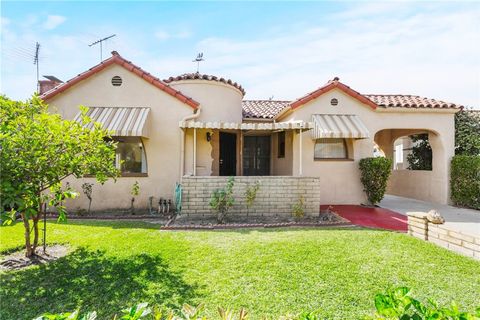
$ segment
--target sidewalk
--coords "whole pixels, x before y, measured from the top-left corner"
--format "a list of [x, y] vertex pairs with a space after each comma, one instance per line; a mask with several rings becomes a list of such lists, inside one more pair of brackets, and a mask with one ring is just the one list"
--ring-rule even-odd
[[476, 235], [480, 235], [480, 210], [459, 208], [452, 206], [426, 202], [409, 198], [405, 198], [391, 195], [386, 195], [379, 205], [384, 208], [406, 215], [406, 212], [413, 211], [418, 211], [427, 212], [433, 209], [437, 210], [446, 220], [445, 225], [451, 229], [459, 231], [466, 234]]

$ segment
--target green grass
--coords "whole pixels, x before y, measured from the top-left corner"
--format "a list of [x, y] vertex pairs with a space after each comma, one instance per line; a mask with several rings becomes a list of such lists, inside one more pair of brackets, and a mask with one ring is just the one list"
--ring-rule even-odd
[[[361, 229], [346, 230], [334, 229], [293, 229], [186, 232], [159, 231], [157, 225], [138, 222], [71, 221], [68, 225], [52, 223], [48, 224], [48, 240], [52, 243], [65, 243], [71, 246], [71, 254], [48, 265], [0, 274], [0, 319], [30, 319], [46, 311], [54, 312], [67, 311], [80, 307], [84, 310], [98, 310], [100, 319], [136, 302], [146, 301], [177, 308], [186, 302], [193, 304], [205, 302], [208, 314], [214, 314], [217, 307], [247, 308], [254, 319], [265, 315], [275, 317], [280, 315], [295, 314], [304, 310], [320, 312], [321, 317], [335, 319], [357, 319], [374, 312], [373, 298], [375, 294], [393, 286], [408, 286], [419, 299], [431, 297], [444, 304], [454, 300], [467, 310], [473, 310], [480, 300], [480, 263], [403, 234]], [[22, 225], [11, 226], [0, 228], [0, 252], [4, 253], [22, 247]]]

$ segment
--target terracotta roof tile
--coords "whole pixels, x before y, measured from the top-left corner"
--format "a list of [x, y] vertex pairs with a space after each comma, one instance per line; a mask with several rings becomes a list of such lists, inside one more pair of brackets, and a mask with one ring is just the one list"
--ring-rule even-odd
[[284, 109], [290, 106], [290, 101], [263, 100], [242, 100], [243, 118], [246, 119], [272, 119]]
[[[455, 109], [463, 108], [463, 106], [438, 100], [432, 99], [411, 95], [387, 95], [369, 94], [364, 96], [380, 107], [385, 108], [457, 108]], [[242, 102], [243, 114], [243, 118], [248, 119], [273, 119], [284, 109], [292, 106], [294, 102], [288, 101], [256, 100], [245, 100]]]
[[405, 108], [462, 108], [463, 106], [452, 103], [446, 102], [439, 100], [431, 99], [414, 95], [388, 95], [366, 94], [364, 96], [376, 103], [378, 106], [386, 108], [402, 107]]
[[113, 64], [119, 65], [130, 71], [161, 90], [169, 94], [195, 109], [199, 106], [199, 103], [191, 98], [185, 95], [179, 91], [171, 87], [167, 84], [129, 61], [120, 56], [117, 51], [113, 51], [112, 56], [86, 71], [46, 92], [40, 96], [43, 100], [47, 100], [68, 89], [83, 80], [103, 70]]
[[197, 73], [186, 73], [181, 75], [173, 77], [168, 77], [170, 78], [162, 80], [166, 83], [169, 83], [177, 81], [188, 80], [203, 80], [220, 82], [226, 84], [230, 85], [234, 87], [242, 92], [242, 95], [245, 95], [245, 91], [243, 87], [239, 84], [238, 83], [226, 78], [214, 76], [215, 75], [209, 75]]

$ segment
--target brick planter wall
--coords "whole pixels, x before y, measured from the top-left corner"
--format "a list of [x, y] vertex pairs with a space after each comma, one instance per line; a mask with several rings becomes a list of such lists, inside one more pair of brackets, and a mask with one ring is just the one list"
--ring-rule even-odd
[[[305, 209], [305, 214], [310, 216], [319, 214], [320, 201], [320, 179], [316, 177], [267, 176], [236, 176], [233, 189], [234, 193], [235, 203], [230, 213], [235, 214], [264, 215], [292, 216], [292, 205], [297, 202], [302, 195], [304, 199]], [[182, 178], [183, 195], [182, 200], [182, 214], [214, 214], [209, 205], [210, 199], [213, 191], [217, 189], [225, 187], [228, 177], [210, 176], [187, 176]], [[247, 210], [245, 198], [245, 191], [248, 185], [254, 185], [256, 181], [260, 181], [260, 187], [257, 192], [257, 196], [251, 208]]]
[[443, 224], [434, 224], [427, 219], [427, 213], [421, 212], [408, 212], [408, 233], [413, 236], [436, 244], [440, 246], [464, 255], [472, 257], [480, 261], [480, 237], [466, 234], [450, 229], [449, 227]]

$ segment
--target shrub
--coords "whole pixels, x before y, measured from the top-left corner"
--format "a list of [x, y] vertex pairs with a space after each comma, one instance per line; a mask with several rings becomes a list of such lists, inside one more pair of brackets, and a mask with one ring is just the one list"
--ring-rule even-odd
[[252, 206], [256, 198], [257, 194], [257, 193], [260, 187], [260, 183], [261, 182], [257, 181], [252, 185], [248, 185], [245, 191], [245, 197], [247, 209], [250, 209]]
[[385, 193], [388, 180], [391, 172], [392, 162], [391, 160], [383, 157], [368, 157], [360, 160], [359, 165], [361, 173], [361, 181], [364, 187], [364, 190], [367, 195], [367, 198], [371, 205], [375, 205], [383, 199]]
[[[122, 310], [120, 319], [115, 314], [113, 320], [119, 319], [120, 320], [167, 320], [207, 320], [207, 317], [203, 315], [204, 313], [204, 305], [200, 304], [196, 307], [186, 304], [184, 304], [177, 316], [173, 310], [163, 311], [157, 308], [150, 308], [147, 303], [141, 303]], [[99, 320], [95, 311], [82, 314], [78, 310], [70, 313], [64, 313], [56, 314], [46, 313], [34, 319], [35, 320]], [[228, 309], [218, 308], [219, 320], [244, 320], [248, 319], [248, 314], [242, 307], [238, 313]], [[315, 319], [317, 318], [310, 318], [300, 317], [299, 320]]]
[[305, 201], [303, 196], [300, 196], [296, 203], [293, 204], [292, 209], [292, 214], [296, 221], [304, 217], [305, 213], [305, 205], [304, 203]]
[[[441, 320], [474, 320], [480, 318], [480, 305], [476, 310], [476, 314], [460, 311], [458, 306], [454, 303], [451, 303], [450, 307], [439, 307], [437, 303], [431, 299], [425, 304], [411, 297], [409, 288], [403, 287], [400, 287], [388, 290], [385, 294], [381, 293], [377, 294], [374, 299], [376, 314], [372, 319], [377, 319], [426, 320], [436, 319]], [[231, 320], [244, 320], [248, 319], [248, 314], [246, 310], [242, 308], [237, 312], [228, 309], [218, 308], [219, 317], [215, 318], [207, 318], [204, 314], [204, 305], [201, 304], [195, 307], [185, 304], [177, 314], [171, 310], [161, 310], [157, 308], [150, 308], [147, 303], [140, 303], [129, 308], [123, 309], [120, 318], [114, 317], [114, 319], [135, 320], [159, 320], [163, 319], [174, 320], [206, 320], [210, 319]], [[53, 314], [47, 313], [33, 320], [97, 320], [97, 315], [95, 311], [82, 314], [78, 310], [72, 313]], [[322, 318], [314, 312], [303, 312], [296, 316], [280, 317], [280, 319], [291, 320], [318, 320]]]
[[457, 205], [468, 207], [476, 209], [480, 209], [480, 156], [471, 156], [459, 155], [453, 157], [451, 163], [451, 179], [450, 183], [451, 191], [451, 200]]
[[460, 111], [455, 114], [455, 155], [480, 155], [480, 112], [477, 110], [465, 109]]
[[229, 210], [234, 204], [233, 190], [234, 182], [234, 177], [229, 177], [226, 185], [224, 188], [215, 190], [212, 194], [209, 204], [212, 209], [216, 211], [217, 217], [217, 223], [223, 223], [224, 219], [227, 214]]
[[457, 305], [453, 301], [450, 307], [439, 307], [437, 303], [431, 299], [425, 304], [411, 297], [409, 288], [403, 287], [391, 289], [384, 294], [380, 293], [375, 296], [375, 305], [377, 312], [376, 319], [386, 319], [425, 320], [429, 319], [460, 320], [472, 320], [477, 319], [480, 315], [480, 307], [477, 308], [476, 314], [460, 311]]

